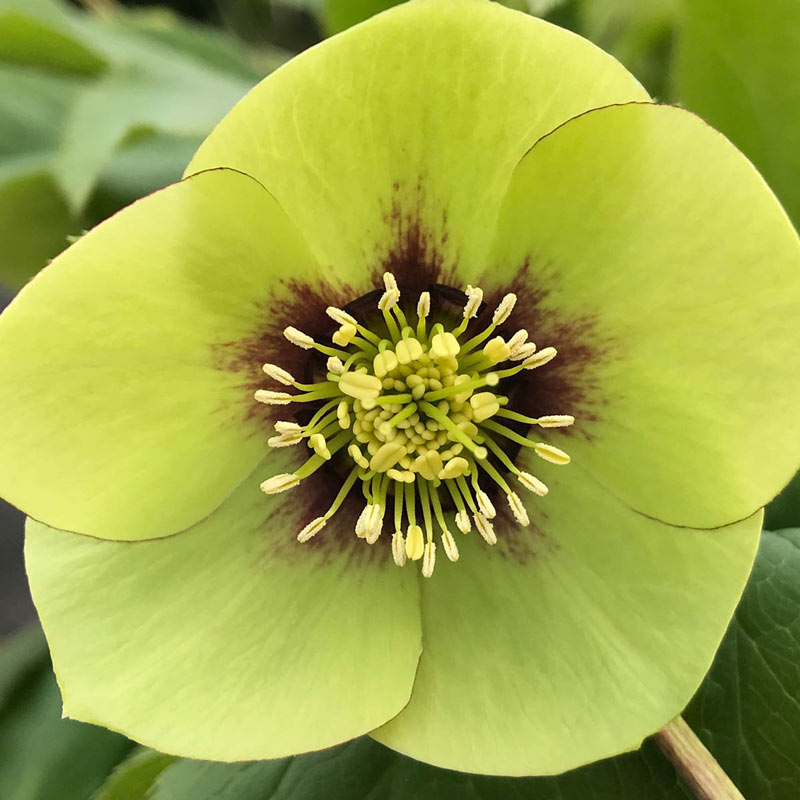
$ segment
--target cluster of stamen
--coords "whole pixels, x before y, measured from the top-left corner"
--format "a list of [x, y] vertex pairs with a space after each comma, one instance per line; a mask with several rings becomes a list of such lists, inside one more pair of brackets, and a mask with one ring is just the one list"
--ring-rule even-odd
[[415, 318], [409, 320], [400, 305], [400, 290], [392, 274], [384, 274], [385, 289], [378, 303], [383, 325], [377, 334], [341, 308], [329, 307], [326, 313], [339, 325], [329, 346], [290, 326], [283, 331], [288, 341], [306, 350], [315, 350], [327, 357], [325, 380], [304, 385], [282, 368], [268, 363], [262, 368], [269, 377], [298, 393], [258, 389], [254, 399], [267, 404], [313, 403], [319, 406], [307, 424], [280, 420], [268, 445], [277, 449], [305, 443], [312, 452], [300, 469], [268, 478], [260, 487], [269, 495], [295, 487], [343, 450], [349, 469], [329, 510], [306, 525], [296, 538], [304, 543], [321, 531], [358, 483], [366, 501], [354, 531], [370, 545], [381, 537], [387, 516], [393, 519], [392, 556], [399, 567], [408, 560], [422, 560], [422, 574], [430, 578], [435, 566], [437, 529], [446, 557], [455, 562], [460, 555], [449, 522], [465, 535], [474, 526], [489, 545], [497, 543], [493, 522], [497, 512], [482, 484], [499, 486], [518, 525], [527, 526], [530, 518], [521, 499], [508, 483], [509, 475], [534, 494], [544, 496], [549, 490], [541, 480], [517, 467], [507, 453], [509, 445], [528, 448], [544, 460], [559, 465], [568, 464], [570, 456], [554, 446], [522, 436], [509, 423], [548, 428], [572, 425], [574, 417], [561, 414], [533, 418], [507, 408], [509, 399], [497, 391], [503, 381], [521, 372], [545, 365], [557, 355], [554, 347], [537, 348], [523, 329], [506, 339], [492, 333], [511, 316], [517, 296], [505, 294], [484, 331], [467, 338], [467, 326], [482, 308], [483, 290], [468, 285], [462, 319], [449, 331], [441, 321], [430, 324], [431, 298], [428, 292], [420, 293]]

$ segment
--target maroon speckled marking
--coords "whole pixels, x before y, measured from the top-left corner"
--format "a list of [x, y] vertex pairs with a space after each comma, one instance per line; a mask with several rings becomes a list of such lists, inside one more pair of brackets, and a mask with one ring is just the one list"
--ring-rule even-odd
[[[259, 322], [250, 337], [216, 346], [214, 356], [219, 367], [242, 375], [242, 416], [263, 430], [265, 447], [275, 419], [296, 417], [304, 423], [314, 409], [266, 406], [253, 401], [253, 391], [271, 384], [260, 369], [263, 362], [277, 363], [305, 381], [324, 370], [324, 357], [288, 344], [281, 331], [292, 324], [320, 341], [328, 341], [336, 326], [324, 313], [327, 305], [341, 306], [369, 327], [381, 326], [382, 319], [375, 305], [382, 290], [382, 273], [392, 271], [401, 287], [403, 308], [412, 314], [421, 291], [431, 291], [433, 315], [458, 321], [465, 299], [455, 265], [445, 263], [442, 253], [448, 235], [432, 235], [416, 216], [406, 214], [396, 199], [384, 218], [394, 246], [385, 251], [376, 250], [375, 267], [360, 286], [333, 287], [322, 278], [314, 284], [291, 278], [280, 281], [281, 292], [260, 302]], [[554, 413], [572, 413], [578, 418], [574, 427], [559, 432], [591, 438], [586, 422], [597, 421], [603, 398], [592, 376], [591, 363], [608, 355], [609, 344], [600, 339], [594, 317], [567, 318], [541, 304], [549, 294], [543, 276], [554, 271], [537, 268], [535, 257], [529, 257], [516, 271], [511, 282], [497, 283], [496, 275], [508, 273], [488, 267], [479, 284], [485, 289], [487, 301], [468, 332], [478, 332], [487, 324], [500, 297], [510, 290], [519, 298], [510, 320], [499, 332], [507, 336], [523, 326], [540, 347], [556, 345], [560, 356], [543, 367], [506, 381], [503, 386], [511, 400], [511, 408], [533, 416]], [[266, 499], [265, 527], [280, 524], [284, 515], [293, 521], [285, 539], [271, 544], [270, 555], [287, 559], [302, 558], [305, 548], [326, 556], [346, 554], [353, 564], [390, 559], [391, 504], [387, 512], [387, 527], [379, 542], [370, 547], [355, 538], [353, 529], [364, 500], [358, 485], [323, 531], [302, 546], [295, 541], [295, 531], [328, 509], [350, 467], [349, 457], [343, 451], [293, 491]], [[532, 518], [530, 528], [520, 528], [513, 519], [503, 495], [496, 491], [498, 555], [525, 564], [555, 546], [543, 533], [547, 517], [542, 501], [525, 497]], [[292, 448], [290, 452], [300, 465], [307, 456], [304, 448]], [[508, 423], [524, 434], [527, 426]], [[505, 449], [515, 458], [518, 446]], [[446, 230], [446, 213], [442, 212], [442, 230]]]

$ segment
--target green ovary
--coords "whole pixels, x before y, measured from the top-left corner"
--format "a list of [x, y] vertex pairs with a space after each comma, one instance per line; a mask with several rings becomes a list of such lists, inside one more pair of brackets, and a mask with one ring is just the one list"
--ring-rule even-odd
[[305, 385], [277, 365], [264, 364], [264, 372], [275, 381], [298, 390], [298, 394], [260, 389], [254, 399], [267, 404], [313, 403], [318, 407], [307, 424], [279, 420], [268, 445], [279, 449], [306, 442], [313, 454], [296, 472], [277, 475], [261, 483], [264, 493], [275, 494], [295, 487], [342, 451], [348, 468], [341, 488], [328, 511], [305, 526], [296, 538], [305, 543], [323, 529], [358, 483], [367, 502], [355, 526], [356, 535], [372, 545], [380, 538], [387, 514], [393, 519], [392, 554], [398, 567], [408, 560], [422, 560], [422, 575], [432, 576], [436, 559], [435, 529], [449, 560], [457, 560], [460, 553], [448, 525], [450, 518], [464, 535], [474, 526], [489, 545], [497, 543], [493, 522], [497, 512], [482, 483], [503, 492], [516, 522], [525, 527], [530, 521], [523, 502], [507, 482], [511, 475], [533, 493], [543, 497], [549, 489], [530, 473], [519, 470], [507, 454], [508, 442], [528, 448], [550, 463], [567, 464], [570, 457], [557, 447], [523, 437], [508, 423], [552, 427], [570, 426], [575, 419], [568, 415], [528, 416], [509, 409], [502, 382], [523, 371], [543, 366], [556, 356], [555, 347], [537, 348], [523, 329], [506, 339], [494, 333], [511, 316], [517, 296], [505, 294], [484, 331], [469, 336], [467, 328], [482, 306], [483, 291], [468, 285], [462, 319], [449, 327], [430, 318], [431, 301], [429, 292], [420, 293], [415, 314], [407, 316], [400, 306], [400, 290], [392, 273], [386, 273], [378, 308], [383, 320], [377, 333], [345, 311], [330, 306], [326, 312], [339, 326], [329, 347], [290, 326], [283, 333], [290, 342], [306, 350], [316, 350], [328, 357], [325, 380]]

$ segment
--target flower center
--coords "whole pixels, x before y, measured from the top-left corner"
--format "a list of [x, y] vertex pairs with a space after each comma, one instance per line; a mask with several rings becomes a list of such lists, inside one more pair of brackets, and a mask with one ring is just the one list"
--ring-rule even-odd
[[503, 383], [518, 373], [544, 366], [557, 355], [554, 347], [537, 348], [523, 329], [506, 339], [493, 333], [510, 318], [517, 296], [505, 294], [486, 329], [469, 337], [466, 330], [483, 303], [483, 290], [468, 285], [462, 319], [451, 326], [430, 319], [431, 294], [421, 292], [414, 316], [407, 317], [400, 305], [400, 291], [391, 272], [384, 275], [385, 290], [378, 301], [380, 328], [372, 331], [343, 309], [329, 307], [326, 312], [339, 326], [328, 347], [291, 326], [283, 334], [293, 345], [327, 355], [325, 379], [312, 384], [300, 383], [283, 368], [267, 363], [262, 369], [271, 379], [297, 390], [297, 394], [260, 389], [254, 399], [272, 405], [311, 403], [319, 406], [307, 424], [279, 420], [268, 445], [277, 448], [306, 444], [313, 453], [299, 469], [267, 479], [260, 488], [270, 495], [295, 487], [341, 451], [346, 454], [347, 474], [330, 509], [300, 530], [297, 541], [306, 542], [322, 530], [358, 483], [367, 501], [354, 529], [357, 536], [372, 545], [381, 537], [387, 515], [393, 519], [392, 556], [398, 566], [421, 559], [423, 576], [431, 577], [436, 563], [436, 532], [450, 561], [458, 560], [458, 547], [448, 524], [451, 519], [464, 535], [474, 526], [489, 545], [495, 544], [495, 507], [483, 486], [496, 486], [504, 495], [519, 526], [530, 524], [525, 505], [508, 483], [510, 475], [533, 494], [544, 496], [549, 490], [542, 481], [517, 467], [506, 451], [514, 446], [529, 448], [538, 456], [554, 464], [568, 464], [570, 456], [554, 446], [524, 437], [511, 426], [565, 427], [575, 422], [571, 415], [553, 414], [536, 418], [510, 410]]

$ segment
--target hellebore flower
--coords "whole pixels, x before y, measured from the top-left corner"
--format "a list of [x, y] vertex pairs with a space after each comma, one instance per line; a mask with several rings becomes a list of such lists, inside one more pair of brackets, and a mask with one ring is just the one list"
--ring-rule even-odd
[[550, 773], [632, 748], [682, 710], [707, 669], [746, 580], [758, 542], [762, 507], [794, 473], [800, 441], [800, 244], [782, 209], [754, 169], [723, 137], [687, 111], [652, 103], [633, 77], [607, 55], [573, 34], [481, 0], [417, 0], [387, 12], [303, 54], [265, 80], [232, 110], [199, 150], [183, 181], [130, 206], [79, 240], [25, 288], [0, 319], [0, 404], [3, 426], [0, 491], [29, 515], [26, 554], [33, 595], [47, 633], [67, 715], [111, 727], [162, 751], [215, 760], [263, 759], [325, 747], [364, 733], [418, 759], [461, 770], [503, 774]]

